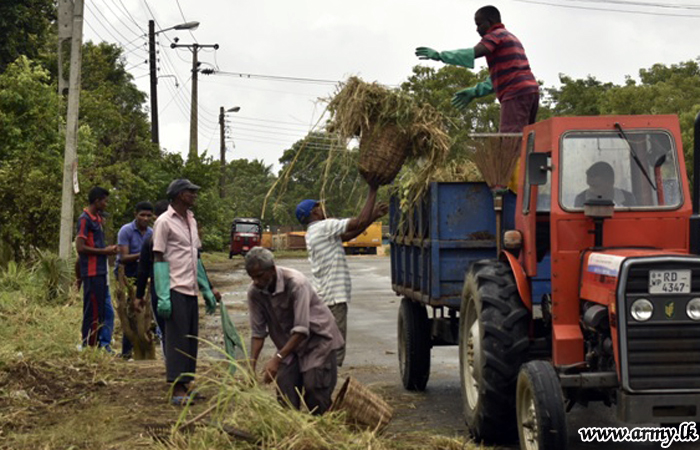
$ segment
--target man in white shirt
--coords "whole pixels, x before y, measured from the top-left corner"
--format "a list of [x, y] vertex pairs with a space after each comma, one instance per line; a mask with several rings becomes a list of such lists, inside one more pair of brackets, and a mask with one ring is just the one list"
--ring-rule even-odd
[[[319, 296], [331, 310], [345, 342], [347, 333], [347, 304], [350, 300], [351, 290], [350, 275], [342, 242], [351, 240], [362, 233], [375, 221], [387, 213], [388, 205], [381, 202], [375, 206], [378, 186], [370, 185], [368, 196], [359, 216], [354, 218], [340, 219], [327, 218], [323, 207], [319, 201], [309, 199], [301, 201], [296, 208], [296, 216], [303, 225], [307, 226], [306, 243], [312, 271], [312, 284]], [[345, 345], [337, 351], [337, 365], [341, 367], [345, 356]]]

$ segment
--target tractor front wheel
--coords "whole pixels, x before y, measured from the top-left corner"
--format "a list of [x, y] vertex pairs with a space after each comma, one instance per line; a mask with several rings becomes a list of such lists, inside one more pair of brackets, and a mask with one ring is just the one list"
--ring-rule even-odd
[[546, 361], [531, 361], [522, 366], [517, 382], [516, 405], [519, 437], [521, 450], [565, 450], [567, 446], [567, 437], [566, 418], [563, 397], [558, 377], [552, 365]]
[[473, 264], [465, 279], [460, 312], [459, 345], [461, 385], [465, 419], [468, 427], [476, 440], [497, 443], [514, 441], [517, 435], [517, 424], [515, 412], [515, 389], [518, 372], [526, 357], [529, 344], [529, 329], [530, 315], [520, 299], [512, 272], [508, 265], [496, 260], [482, 260]]

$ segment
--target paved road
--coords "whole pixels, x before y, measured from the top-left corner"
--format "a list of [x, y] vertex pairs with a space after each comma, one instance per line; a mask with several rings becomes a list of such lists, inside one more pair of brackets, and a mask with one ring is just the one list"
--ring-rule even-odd
[[[339, 375], [341, 379], [348, 375], [353, 375], [362, 382], [371, 386], [398, 407], [390, 430], [430, 430], [452, 436], [469, 436], [463, 421], [460, 393], [459, 364], [457, 347], [434, 348], [432, 353], [430, 382], [425, 392], [419, 393], [405, 391], [401, 384], [398, 366], [396, 332], [398, 308], [400, 300], [391, 290], [389, 257], [353, 256], [348, 258], [353, 282], [352, 302], [349, 309], [348, 348], [345, 364]], [[623, 426], [614, 419], [614, 409], [596, 405], [588, 408], [575, 407], [568, 416], [569, 448], [573, 450], [588, 449], [659, 449], [661, 445], [650, 443], [581, 443], [577, 431], [580, 427], [603, 426]], [[241, 283], [239, 288], [225, 294], [224, 300], [241, 314], [235, 314], [237, 325], [247, 330], [247, 318], [244, 307], [246, 280], [245, 274], [241, 272], [230, 275]], [[280, 265], [294, 268], [308, 275], [310, 270], [306, 259], [285, 259], [278, 261]], [[700, 443], [681, 444], [676, 442], [670, 448], [681, 450], [700, 448]]]

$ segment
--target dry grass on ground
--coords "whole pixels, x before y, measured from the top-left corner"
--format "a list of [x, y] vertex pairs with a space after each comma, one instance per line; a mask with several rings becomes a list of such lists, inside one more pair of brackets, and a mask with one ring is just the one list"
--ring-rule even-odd
[[[162, 360], [138, 362], [121, 360], [94, 349], [77, 351], [81, 305], [77, 291], [72, 293], [64, 305], [29, 299], [20, 284], [18, 289], [0, 292], [0, 315], [3, 325], [0, 329], [0, 449], [16, 450], [165, 449], [197, 450], [227, 448], [253, 449], [270, 448], [291, 450], [324, 449], [471, 449], [477, 447], [462, 440], [425, 433], [389, 433], [381, 435], [345, 425], [342, 414], [336, 413], [318, 417], [284, 408], [277, 403], [270, 386], [260, 386], [240, 368], [234, 377], [229, 373], [227, 361], [199, 360], [197, 386], [207, 399], [187, 408], [175, 407], [167, 403], [168, 392]], [[228, 271], [240, 269], [235, 261], [211, 261], [212, 277], [221, 276]], [[197, 423], [202, 426], [178, 432], [174, 429], [206, 412]], [[230, 436], [231, 429], [243, 430], [252, 436], [251, 442]], [[406, 399], [389, 397], [398, 415], [406, 406]], [[203, 323], [202, 335], [203, 340], [213, 340], [209, 334], [217, 331]], [[216, 354], [209, 344], [202, 341], [203, 354]]]

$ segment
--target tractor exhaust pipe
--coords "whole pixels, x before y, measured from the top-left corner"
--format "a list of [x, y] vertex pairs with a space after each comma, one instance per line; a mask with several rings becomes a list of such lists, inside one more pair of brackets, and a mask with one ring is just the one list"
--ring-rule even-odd
[[693, 188], [691, 193], [692, 197], [692, 215], [690, 221], [690, 254], [700, 254], [700, 113], [697, 114], [694, 124], [694, 141], [693, 164]]

